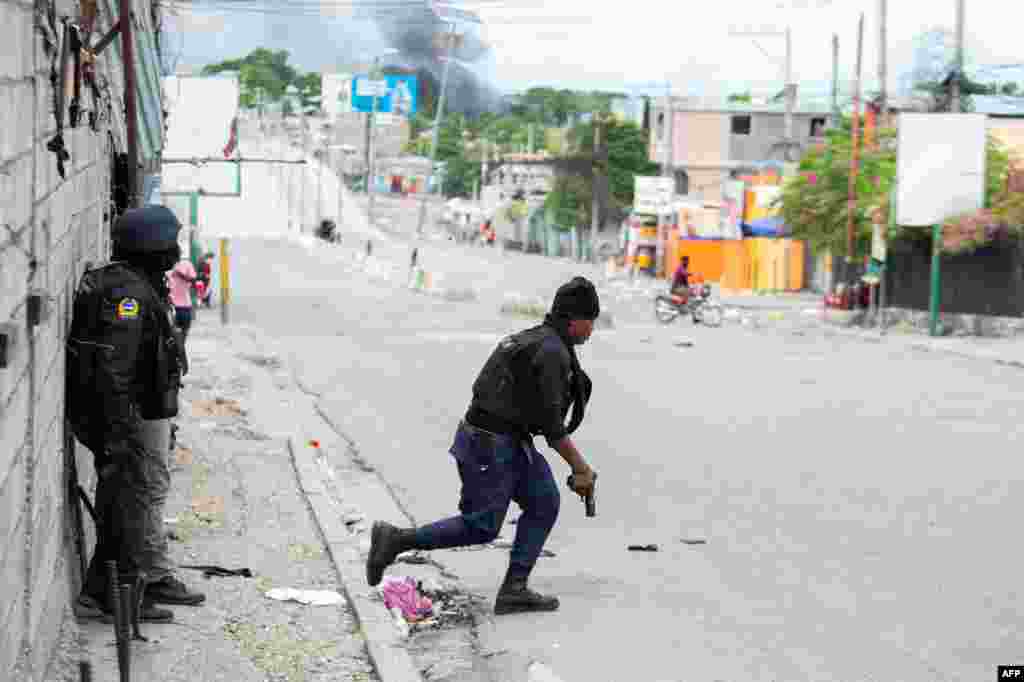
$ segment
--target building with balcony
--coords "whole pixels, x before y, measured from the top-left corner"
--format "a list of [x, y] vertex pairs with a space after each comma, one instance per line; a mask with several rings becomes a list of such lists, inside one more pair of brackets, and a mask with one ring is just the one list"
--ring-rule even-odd
[[707, 201], [717, 201], [721, 196], [722, 181], [735, 174], [750, 170], [760, 163], [794, 161], [815, 143], [822, 140], [831, 115], [825, 102], [800, 102], [793, 114], [792, 144], [785, 144], [785, 114], [783, 103], [751, 104], [675, 97], [672, 103], [671, 148], [668, 143], [669, 128], [665, 101], [653, 100], [651, 106], [650, 145], [650, 159], [662, 165], [670, 163], [675, 177], [677, 194], [688, 195]]

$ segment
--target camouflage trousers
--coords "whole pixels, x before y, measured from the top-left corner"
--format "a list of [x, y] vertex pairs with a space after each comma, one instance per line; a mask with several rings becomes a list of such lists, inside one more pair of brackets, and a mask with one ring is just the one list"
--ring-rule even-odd
[[144, 455], [119, 467], [107, 476], [100, 476], [96, 492], [95, 507], [98, 518], [96, 547], [84, 581], [83, 592], [97, 598], [104, 598], [107, 593], [108, 581], [105, 561], [116, 560], [121, 583], [132, 583], [140, 577], [148, 584], [159, 581], [173, 572], [174, 566], [168, 555], [168, 542], [164, 527], [164, 510], [170, 486], [168, 463], [170, 444], [170, 422], [166, 420], [142, 421], [141, 441], [144, 447]]

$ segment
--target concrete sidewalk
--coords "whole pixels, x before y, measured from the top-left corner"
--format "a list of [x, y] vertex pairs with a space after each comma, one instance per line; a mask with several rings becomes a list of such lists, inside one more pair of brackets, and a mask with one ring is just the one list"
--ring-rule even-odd
[[[269, 599], [266, 591], [279, 586], [344, 593], [317, 523], [298, 484], [287, 435], [261, 415], [275, 412], [285, 419], [295, 411], [267, 402], [273, 399], [260, 385], [269, 380], [285, 386], [288, 378], [282, 366], [272, 358], [246, 353], [206, 315], [188, 340], [192, 369], [186, 379], [177, 449], [173, 456], [172, 490], [166, 511], [173, 558], [181, 564], [211, 564], [230, 569], [250, 568], [255, 577], [203, 577], [199, 571], [179, 569], [179, 577], [208, 596], [201, 607], [174, 607], [174, 624], [141, 624], [148, 642], [133, 642], [132, 679], [150, 682], [301, 680], [377, 680], [356, 615], [348, 605], [312, 606]], [[82, 623], [83, 658], [93, 661], [95, 682], [119, 681], [112, 625]]]

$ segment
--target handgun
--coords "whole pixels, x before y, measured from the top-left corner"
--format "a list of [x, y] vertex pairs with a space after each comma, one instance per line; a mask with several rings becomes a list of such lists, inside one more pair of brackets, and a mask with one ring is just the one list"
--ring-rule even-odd
[[[596, 507], [594, 497], [594, 491], [592, 486], [590, 494], [586, 495], [584, 499], [587, 517], [596, 517]], [[567, 480], [567, 484], [572, 490], [574, 487], [574, 475], [570, 475]], [[596, 473], [592, 476], [596, 485], [597, 475]]]

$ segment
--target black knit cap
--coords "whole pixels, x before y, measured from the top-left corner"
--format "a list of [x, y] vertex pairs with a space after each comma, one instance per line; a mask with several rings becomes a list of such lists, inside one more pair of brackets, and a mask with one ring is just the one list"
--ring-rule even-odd
[[177, 248], [181, 225], [174, 213], [165, 206], [150, 205], [142, 208], [128, 210], [118, 218], [112, 230], [111, 236], [116, 250], [123, 252], [140, 253], [168, 252]]
[[568, 319], [575, 319], [596, 320], [600, 314], [599, 299], [595, 285], [584, 277], [577, 276], [559, 288], [556, 293], [551, 310], [553, 316]]

